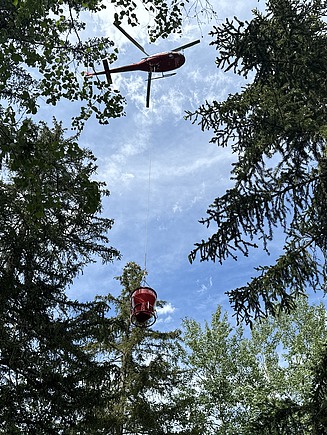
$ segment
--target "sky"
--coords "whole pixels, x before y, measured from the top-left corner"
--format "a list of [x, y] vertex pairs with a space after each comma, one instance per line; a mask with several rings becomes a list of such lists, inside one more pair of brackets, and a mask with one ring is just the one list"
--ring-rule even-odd
[[[125, 117], [112, 120], [107, 126], [100, 126], [95, 119], [88, 120], [80, 140], [80, 145], [91, 149], [97, 158], [98, 179], [106, 182], [111, 194], [104, 201], [103, 215], [116, 221], [109, 234], [110, 244], [121, 252], [122, 260], [102, 266], [101, 262], [88, 266], [69, 289], [68, 296], [82, 300], [92, 300], [96, 295], [119, 294], [121, 289], [118, 281], [113, 279], [121, 274], [124, 266], [132, 260], [148, 271], [147, 284], [156, 290], [158, 298], [167, 302], [166, 306], [158, 311], [158, 317], [155, 328], [163, 332], [180, 327], [184, 317], [192, 318], [200, 322], [209, 321], [218, 304], [230, 311], [228, 298], [224, 292], [245, 284], [254, 274], [253, 267], [261, 263], [270, 264], [272, 260], [266, 258], [261, 250], [253, 251], [250, 258], [228, 261], [222, 265], [197, 260], [191, 265], [187, 258], [195, 243], [207, 238], [211, 231], [197, 221], [206, 215], [207, 207], [231, 185], [230, 178], [231, 165], [235, 158], [227, 147], [223, 149], [209, 143], [211, 136], [210, 132], [202, 132], [200, 127], [184, 119], [186, 110], [193, 111], [206, 101], [223, 100], [231, 93], [238, 91], [244, 83], [238, 76], [218, 70], [215, 64], [216, 49], [209, 45], [211, 38], [208, 34], [212, 26], [235, 16], [243, 20], [251, 18], [251, 9], [263, 6], [263, 2], [254, 0], [239, 1], [212, 0], [213, 6], [217, 13], [216, 20], [199, 24], [196, 19], [190, 19], [185, 22], [182, 35], [171, 35], [168, 39], [149, 44], [146, 29], [150, 17], [141, 11], [141, 26], [132, 28], [125, 23], [121, 25], [151, 54], [165, 51], [200, 38], [201, 43], [185, 50], [186, 63], [178, 70], [176, 76], [152, 82], [150, 108], [145, 108], [146, 82], [146, 73], [134, 72], [113, 75], [113, 84], [126, 98]], [[113, 26], [113, 10], [109, 7], [104, 13], [86, 17], [88, 36], [109, 36], [115, 41], [119, 49], [118, 58], [113, 67], [124, 65], [139, 61], [144, 55]], [[66, 119], [66, 108], [61, 106], [58, 118]]]

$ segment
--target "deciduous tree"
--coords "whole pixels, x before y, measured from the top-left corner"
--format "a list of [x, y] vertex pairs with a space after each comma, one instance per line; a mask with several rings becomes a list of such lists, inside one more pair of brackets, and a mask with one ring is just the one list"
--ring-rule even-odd
[[325, 419], [326, 405], [323, 399], [316, 400], [318, 395], [325, 397], [325, 376], [318, 375], [319, 381], [317, 382], [317, 371], [322, 369], [321, 355], [325, 352], [326, 334], [326, 310], [323, 304], [316, 306], [310, 306], [305, 299], [299, 299], [297, 308], [290, 314], [281, 314], [278, 319], [269, 318], [254, 324], [251, 333], [240, 326], [232, 327], [227, 315], [219, 308], [212, 318], [211, 324], [206, 323], [203, 327], [193, 320], [186, 320], [184, 340], [188, 348], [186, 363], [193, 372], [192, 382], [188, 389], [190, 403], [193, 399], [193, 413], [191, 419], [195, 425], [202, 425], [202, 433], [211, 434], [299, 434], [326, 433]]

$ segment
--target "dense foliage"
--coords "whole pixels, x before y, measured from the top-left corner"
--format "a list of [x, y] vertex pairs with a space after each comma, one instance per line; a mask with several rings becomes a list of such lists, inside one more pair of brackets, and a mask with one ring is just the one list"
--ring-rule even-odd
[[96, 379], [99, 375], [94, 362], [87, 356], [78, 342], [81, 326], [75, 323], [72, 310], [84, 310], [88, 308], [71, 302], [65, 296], [66, 287], [83, 268], [97, 256], [108, 262], [119, 255], [117, 251], [108, 245], [107, 232], [112, 226], [112, 220], [96, 216], [101, 210], [101, 198], [105, 193], [100, 183], [91, 180], [96, 168], [91, 152], [80, 149], [74, 139], [64, 139], [60, 125], [56, 124], [53, 129], [26, 121], [18, 131], [16, 136], [12, 133], [13, 144], [6, 148], [6, 143], [2, 146], [4, 162], [2, 169], [3, 175], [0, 186], [0, 290], [0, 373], [1, 433], [51, 433], [57, 429], [74, 426], [87, 409], [99, 401], [99, 397], [83, 383], [83, 379]]
[[254, 11], [252, 21], [229, 20], [214, 29], [211, 35], [214, 39], [212, 43], [218, 51], [217, 66], [225, 71], [231, 71], [250, 80], [242, 90], [230, 96], [223, 102], [207, 102], [188, 116], [202, 127], [213, 131], [212, 141], [223, 147], [230, 146], [236, 157], [232, 173], [233, 186], [211, 204], [202, 223], [214, 229], [208, 240], [197, 243], [189, 258], [192, 262], [198, 254], [201, 260], [218, 260], [221, 264], [229, 257], [236, 259], [238, 253], [248, 256], [252, 249], [260, 245], [267, 251], [275, 233], [281, 238], [278, 228], [283, 230], [285, 238], [281, 253], [275, 264], [257, 267], [257, 275], [247, 284], [228, 293], [231, 302], [239, 318], [249, 322], [256, 318], [281, 311], [290, 311], [294, 306], [295, 299], [309, 289], [324, 289], [326, 284], [326, 220], [327, 198], [326, 194], [327, 74], [326, 2], [321, 0], [304, 1], [298, 0], [267, 0], [265, 13]]
[[223, 314], [220, 307], [214, 315], [210, 324], [201, 325], [193, 320], [186, 320], [184, 340], [189, 349], [186, 358], [186, 364], [194, 374], [185, 394], [192, 403], [194, 412], [191, 416], [194, 426], [199, 428], [199, 433], [232, 435], [236, 433], [252, 435], [257, 434], [323, 434], [326, 429], [326, 402], [315, 400], [312, 394], [317, 395], [326, 384], [326, 372], [317, 383], [316, 367], [322, 368], [321, 355], [325, 352], [326, 332], [326, 310], [324, 305], [310, 306], [304, 298], [290, 315], [283, 314], [277, 319], [270, 318], [254, 325], [250, 334], [240, 326], [235, 328], [228, 319], [227, 313]]

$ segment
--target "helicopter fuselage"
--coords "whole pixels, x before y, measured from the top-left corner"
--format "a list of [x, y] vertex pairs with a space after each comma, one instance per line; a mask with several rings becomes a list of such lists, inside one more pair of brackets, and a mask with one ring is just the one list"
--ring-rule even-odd
[[174, 70], [180, 67], [185, 63], [185, 59], [184, 55], [178, 52], [164, 52], [147, 57], [136, 63], [131, 64], [124, 66], [110, 69], [110, 73], [116, 73], [132, 71], [136, 71], [138, 70], [148, 72], [165, 72], [169, 71]]

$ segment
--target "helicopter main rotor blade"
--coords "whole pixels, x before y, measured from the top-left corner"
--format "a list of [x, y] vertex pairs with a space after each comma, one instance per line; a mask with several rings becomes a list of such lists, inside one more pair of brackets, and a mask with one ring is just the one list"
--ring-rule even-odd
[[114, 22], [113, 24], [136, 46], [138, 48], [147, 56], [149, 56], [149, 55], [139, 43], [133, 38], [122, 28], [120, 26], [117, 22]]
[[149, 71], [148, 74], [147, 86], [146, 103], [146, 107], [149, 108], [150, 98], [150, 92], [152, 77], [152, 71]]
[[190, 47], [199, 43], [200, 43], [200, 40], [196, 40], [196, 41], [191, 42], [182, 46], [176, 48], [170, 51], [180, 51]]

